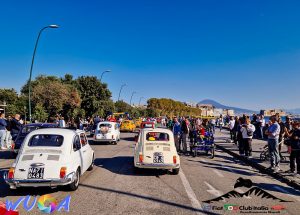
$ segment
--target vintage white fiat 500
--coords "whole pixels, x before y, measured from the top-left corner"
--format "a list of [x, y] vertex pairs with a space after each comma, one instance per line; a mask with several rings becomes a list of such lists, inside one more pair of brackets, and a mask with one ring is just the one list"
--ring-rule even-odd
[[48, 187], [67, 186], [71, 190], [76, 190], [78, 187], [81, 175], [87, 171], [93, 169], [94, 157], [94, 152], [88, 143], [85, 133], [82, 131], [54, 128], [47, 129], [42, 129], [34, 131], [27, 135], [16, 159], [12, 166], [4, 176], [6, 183], [9, 184], [11, 189], [15, 189], [19, 187], [35, 187], [50, 186]]
[[171, 170], [173, 174], [178, 174], [180, 169], [180, 159], [177, 153], [174, 141], [174, 137], [173, 132], [167, 129], [157, 128], [155, 129], [144, 129], [140, 132], [137, 143], [134, 150], [134, 164], [135, 168], [143, 168], [162, 169]]
[[96, 142], [105, 142], [112, 143], [116, 145], [118, 143], [116, 142], [120, 140], [120, 130], [118, 125], [116, 122], [112, 122], [104, 121], [105, 122], [100, 122], [97, 126], [94, 137], [93, 141]]

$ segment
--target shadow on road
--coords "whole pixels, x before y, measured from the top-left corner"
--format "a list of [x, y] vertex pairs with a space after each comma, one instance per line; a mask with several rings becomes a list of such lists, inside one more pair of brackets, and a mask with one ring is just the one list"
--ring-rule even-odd
[[200, 209], [196, 209], [192, 207], [185, 205], [179, 204], [177, 203], [164, 200], [153, 197], [141, 195], [139, 194], [131, 193], [119, 190], [117, 190], [106, 188], [93, 186], [84, 184], [80, 184], [80, 186], [92, 189], [95, 189], [106, 192], [115, 193], [127, 196], [129, 197], [142, 199], [154, 202], [171, 206], [181, 208], [187, 210], [191, 212], [201, 212], [205, 214], [215, 215], [216, 213], [211, 212], [202, 210]]
[[264, 183], [255, 183], [252, 185], [257, 186], [263, 188], [265, 190], [267, 190], [280, 193], [287, 194], [299, 197], [300, 196], [300, 192], [290, 187], [285, 187], [278, 184]]
[[135, 170], [133, 163], [134, 163], [134, 159], [133, 157], [125, 156], [119, 156], [121, 157], [103, 158], [96, 158], [94, 161], [94, 165], [108, 170], [113, 173], [122, 175], [139, 176], [152, 176], [159, 177], [160, 175], [164, 175], [168, 173], [168, 172], [163, 170], [147, 169], [141, 169]]

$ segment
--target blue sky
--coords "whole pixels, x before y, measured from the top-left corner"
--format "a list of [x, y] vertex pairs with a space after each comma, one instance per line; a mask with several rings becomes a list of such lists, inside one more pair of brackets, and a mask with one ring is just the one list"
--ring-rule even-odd
[[113, 94], [113, 99], [117, 98], [120, 86], [125, 82], [128, 86], [123, 90], [122, 99], [129, 101], [132, 90], [138, 92], [133, 101], [137, 103], [140, 97], [169, 97], [177, 100], [197, 102], [206, 98], [214, 99], [224, 104], [254, 109], [269, 108], [300, 108], [299, 90], [300, 70], [300, 1], [258, 0], [180, 0], [128, 0], [62, 1], [56, 0], [46, 1], [16, 1], [1, 1], [0, 10], [0, 22], [1, 26], [0, 41], [0, 87], [20, 89], [28, 78], [31, 58], [36, 37], [40, 28], [50, 24], [60, 24], [60, 29], [47, 29], [42, 35], [38, 49], [34, 69], [34, 76], [41, 74], [62, 76], [66, 73], [72, 74], [76, 77], [80, 75], [100, 75], [102, 71], [109, 69], [113, 72], [105, 75], [102, 81], [107, 82]]

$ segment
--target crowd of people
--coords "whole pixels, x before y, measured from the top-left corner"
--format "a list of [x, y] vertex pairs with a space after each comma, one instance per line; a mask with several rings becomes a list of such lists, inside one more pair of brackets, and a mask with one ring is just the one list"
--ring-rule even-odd
[[[277, 172], [281, 171], [280, 166], [280, 162], [283, 158], [281, 152], [283, 144], [284, 144], [288, 147], [288, 151], [290, 155], [290, 170], [287, 171], [287, 173], [293, 173], [300, 174], [300, 132], [299, 128], [300, 124], [298, 121], [294, 121], [288, 116], [285, 117], [285, 121], [283, 121], [279, 115], [275, 115], [271, 116], [267, 124], [263, 115], [253, 115], [251, 120], [249, 116], [244, 116], [242, 117], [231, 117], [229, 121], [228, 126], [230, 133], [230, 141], [238, 145], [240, 155], [245, 157], [251, 158], [252, 154], [252, 140], [255, 138], [259, 139], [266, 140], [270, 159], [270, 166], [268, 169], [272, 171]], [[297, 165], [297, 172], [296, 167], [295, 162]]]

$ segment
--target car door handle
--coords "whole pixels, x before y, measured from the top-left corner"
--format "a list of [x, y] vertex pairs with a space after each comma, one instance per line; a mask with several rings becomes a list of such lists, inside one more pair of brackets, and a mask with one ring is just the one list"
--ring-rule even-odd
[[83, 151], [83, 153], [87, 152], [85, 151], [87, 150]]
[[19, 169], [19, 171], [23, 172], [27, 170], [24, 169]]

